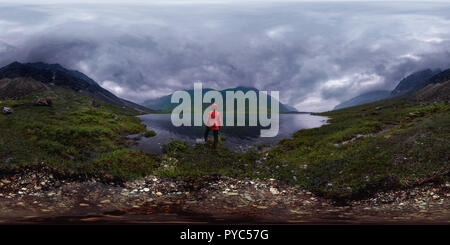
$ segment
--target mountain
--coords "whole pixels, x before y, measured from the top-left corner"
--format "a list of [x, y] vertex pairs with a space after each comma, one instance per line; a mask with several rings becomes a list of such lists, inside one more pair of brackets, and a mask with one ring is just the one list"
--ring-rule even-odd
[[31, 78], [21, 77], [14, 78], [6, 78], [0, 79], [0, 100], [7, 99], [16, 99], [27, 95], [33, 92], [49, 90], [49, 86], [41, 82], [35, 80]]
[[113, 104], [134, 109], [140, 111], [149, 112], [149, 109], [134, 103], [120, 98], [103, 88], [90, 78], [81, 72], [67, 69], [58, 64], [48, 64], [40, 62], [34, 63], [24, 63], [14, 62], [0, 69], [0, 98], [15, 98], [20, 97], [32, 92], [48, 89], [53, 86], [57, 86], [67, 88], [90, 96], [97, 99]]
[[428, 79], [426, 83], [421, 85], [420, 87], [416, 87], [417, 89], [410, 97], [413, 99], [421, 101], [450, 101], [450, 69], [448, 69], [435, 75]]
[[334, 110], [355, 106], [357, 105], [369, 103], [388, 98], [391, 96], [391, 92], [386, 90], [376, 90], [378, 91], [373, 91], [362, 94], [351, 99], [343, 102], [334, 107]]
[[433, 70], [427, 69], [425, 70], [419, 71], [411, 74], [400, 81], [394, 90], [390, 91], [382, 90], [373, 91], [366, 93], [362, 94], [351, 99], [343, 102], [335, 106], [333, 110], [369, 103], [385, 99], [390, 97], [394, 97], [404, 95], [418, 90], [426, 86], [428, 84], [433, 82], [429, 80], [438, 74], [442, 71], [439, 69]]
[[440, 69], [434, 70], [434, 71], [430, 69], [426, 69], [421, 71], [415, 72], [401, 80], [394, 90], [390, 93], [394, 96], [397, 96], [405, 94], [411, 91], [415, 90], [419, 87], [426, 85], [428, 80], [429, 79], [440, 72]]
[[[159, 111], [165, 112], [169, 112], [173, 110], [178, 104], [174, 103], [171, 103], [171, 95], [167, 95], [154, 99], [147, 100], [142, 103], [142, 105]], [[224, 107], [226, 104], [226, 91], [241, 91], [245, 93], [249, 91], [255, 91], [258, 96], [259, 90], [255, 88], [243, 87], [237, 87], [235, 88], [230, 88], [219, 91], [224, 99]], [[284, 113], [289, 112], [298, 112], [294, 107], [281, 103], [279, 108], [280, 112]], [[190, 95], [192, 99], [194, 95], [194, 90], [193, 89], [189, 90], [186, 90]], [[202, 90], [203, 96], [207, 92], [214, 89], [204, 88]], [[268, 103], [268, 108], [270, 108], [270, 100]]]

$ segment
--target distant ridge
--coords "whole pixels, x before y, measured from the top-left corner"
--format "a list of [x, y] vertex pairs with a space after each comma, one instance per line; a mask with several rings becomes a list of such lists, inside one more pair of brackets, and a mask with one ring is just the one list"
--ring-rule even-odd
[[[154, 99], [146, 100], [141, 104], [152, 109], [164, 112], [169, 112], [173, 110], [178, 104], [171, 104], [171, 95], [167, 95]], [[240, 87], [230, 88], [218, 91], [222, 94], [223, 98], [226, 99], [225, 95], [227, 91], [241, 91], [245, 93], [249, 91], [255, 91], [258, 96], [259, 89], [248, 87]], [[298, 112], [294, 107], [281, 103], [280, 104], [279, 111], [283, 113], [292, 112]], [[192, 99], [194, 94], [194, 89], [184, 90], [191, 95]], [[209, 91], [214, 90], [209, 88], [203, 88], [203, 94]], [[225, 100], [224, 105], [226, 104]]]
[[357, 105], [369, 103], [388, 98], [391, 96], [391, 92], [386, 90], [375, 90], [377, 91], [373, 91], [362, 94], [351, 99], [343, 102], [340, 104], [334, 107], [334, 110], [349, 107], [355, 106]]
[[436, 83], [439, 79], [444, 81], [448, 74], [443, 72], [439, 69], [433, 70], [429, 69], [425, 69], [411, 74], [401, 80], [398, 84], [395, 89], [391, 91], [383, 90], [372, 91], [359, 95], [341, 103], [334, 107], [333, 111], [334, 110], [340, 109], [373, 102], [389, 98], [394, 97], [410, 94], [426, 86], [431, 83]]

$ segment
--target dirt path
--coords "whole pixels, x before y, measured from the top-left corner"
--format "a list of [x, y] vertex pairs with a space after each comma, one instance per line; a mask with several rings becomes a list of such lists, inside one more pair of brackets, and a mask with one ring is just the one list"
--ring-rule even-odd
[[372, 198], [360, 201], [354, 201], [345, 206], [339, 206], [298, 187], [289, 186], [275, 180], [257, 180], [226, 178], [212, 178], [201, 182], [168, 180], [150, 176], [142, 180], [128, 182], [121, 186], [101, 183], [95, 180], [81, 182], [62, 180], [48, 174], [30, 171], [21, 174], [0, 179], [0, 223], [172, 223], [299, 223], [314, 224], [318, 223], [337, 224], [346, 223], [378, 224], [383, 223], [450, 224], [450, 183], [424, 185], [407, 191], [396, 191], [379, 193]]

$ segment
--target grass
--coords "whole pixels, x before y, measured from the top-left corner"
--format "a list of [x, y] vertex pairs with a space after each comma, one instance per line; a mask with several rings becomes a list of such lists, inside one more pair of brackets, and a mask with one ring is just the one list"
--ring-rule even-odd
[[182, 178], [197, 176], [220, 175], [257, 178], [274, 178], [285, 181], [293, 185], [298, 185], [322, 196], [339, 201], [362, 198], [384, 189], [403, 188], [417, 184], [429, 179], [438, 180], [447, 179], [450, 168], [449, 159], [450, 118], [449, 105], [444, 103], [415, 103], [400, 99], [395, 99], [319, 114], [330, 117], [330, 123], [319, 128], [301, 130], [295, 133], [291, 139], [284, 139], [275, 147], [267, 151], [261, 152], [264, 147], [257, 147], [246, 153], [234, 153], [220, 146], [217, 150], [213, 150], [210, 144], [191, 147], [182, 142], [175, 141], [165, 146], [167, 163], [165, 168], [159, 169], [158, 174], [169, 177]]
[[202, 182], [205, 178], [221, 176], [234, 176], [255, 178], [263, 176], [254, 169], [258, 169], [257, 163], [259, 155], [253, 150], [243, 153], [235, 153], [224, 147], [219, 144], [217, 149], [213, 149], [212, 142], [205, 144], [197, 144], [192, 147], [182, 141], [174, 140], [164, 146], [164, 153], [160, 166], [154, 173], [163, 177]]
[[[9, 115], [0, 115], [0, 164], [0, 171], [5, 172], [14, 171], [21, 167], [37, 162], [43, 162], [59, 170], [74, 174], [80, 173], [87, 174], [99, 174], [93, 166], [102, 162], [100, 170], [119, 178], [139, 177], [135, 170], [126, 173], [126, 161], [120, 161], [105, 165], [105, 161], [113, 156], [122, 159], [126, 156], [142, 159], [148, 162], [149, 155], [139, 152], [127, 153], [122, 151], [128, 147], [127, 135], [145, 132], [146, 128], [136, 116], [136, 111], [98, 101], [99, 107], [91, 106], [92, 99], [79, 93], [60, 88], [54, 88], [53, 90], [36, 93], [17, 100], [9, 100], [1, 101], [0, 106], [12, 107], [16, 112]], [[49, 107], [45, 106], [32, 106], [36, 97], [53, 97], [53, 105]], [[143, 173], [148, 173], [148, 167], [130, 163], [142, 168]]]
[[433, 104], [419, 104], [399, 99], [395, 99], [320, 114], [331, 117], [330, 124], [314, 129], [302, 130], [294, 134], [293, 139], [284, 140], [276, 147], [270, 151], [266, 162], [269, 166], [282, 165], [287, 166], [274, 173], [276, 177], [301, 186], [324, 196], [338, 200], [354, 199], [367, 196], [376, 191], [398, 187], [404, 187], [418, 183], [425, 178], [447, 178], [450, 167], [449, 160], [450, 116], [448, 104], [443, 103]]
[[89, 165], [90, 171], [88, 172], [94, 172], [101, 176], [105, 176], [110, 179], [113, 178], [118, 178], [126, 180], [133, 179], [141, 178], [152, 173], [159, 165], [159, 162], [154, 157], [149, 154], [144, 154], [140, 151], [123, 149], [103, 154], [91, 164]]

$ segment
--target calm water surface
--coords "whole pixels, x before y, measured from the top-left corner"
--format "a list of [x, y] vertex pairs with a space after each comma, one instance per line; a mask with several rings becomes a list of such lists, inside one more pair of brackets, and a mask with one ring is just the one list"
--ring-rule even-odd
[[[328, 117], [309, 115], [311, 114], [280, 114], [280, 128], [277, 137], [260, 137], [260, 133], [261, 127], [229, 127], [225, 126], [220, 129], [219, 134], [225, 135], [226, 139], [222, 144], [230, 149], [241, 152], [246, 150], [250, 147], [261, 144], [272, 145], [278, 143], [282, 139], [291, 137], [293, 133], [297, 132], [298, 130], [319, 127], [326, 124]], [[176, 127], [171, 124], [170, 114], [147, 114], [138, 116], [148, 128], [157, 132], [156, 136], [149, 138], [142, 137], [134, 148], [145, 152], [156, 153], [161, 153], [163, 145], [169, 142], [173, 139], [182, 140], [186, 141], [192, 144], [203, 142], [204, 127]], [[210, 138], [212, 139], [212, 132], [210, 132]]]

